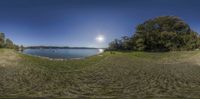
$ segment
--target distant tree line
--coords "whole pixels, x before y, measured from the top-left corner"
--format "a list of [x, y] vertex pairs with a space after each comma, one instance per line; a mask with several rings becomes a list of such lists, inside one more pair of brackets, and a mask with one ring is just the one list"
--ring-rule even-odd
[[193, 50], [199, 48], [200, 44], [200, 37], [198, 33], [193, 31], [188, 24], [178, 17], [174, 16], [160, 16], [162, 17], [157, 17], [153, 19], [150, 19], [141, 24], [137, 25], [136, 30], [136, 31], [131, 37], [125, 36], [120, 39], [116, 39], [109, 44], [109, 50], [128, 50], [147, 51], [172, 51], [189, 50]]
[[19, 50], [20, 48], [21, 47], [22, 47], [24, 46], [20, 46], [20, 47], [19, 46], [14, 44], [13, 41], [8, 38], [7, 39], [4, 33], [0, 33], [0, 48], [5, 48]]

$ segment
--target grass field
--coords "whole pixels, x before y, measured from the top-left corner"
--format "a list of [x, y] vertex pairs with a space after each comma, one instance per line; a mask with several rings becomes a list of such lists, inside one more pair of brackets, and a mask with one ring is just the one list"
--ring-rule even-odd
[[73, 60], [50, 60], [42, 58], [34, 57], [18, 53], [12, 50], [4, 49], [0, 49], [0, 98], [17, 97], [46, 97], [69, 98], [128, 98], [132, 99], [136, 98], [159, 99], [200, 99], [200, 51], [189, 51], [173, 52], [159, 53], [137, 52], [115, 52], [115, 54], [110, 54], [109, 52], [105, 52], [100, 57], [99, 55], [86, 58], [87, 59]]

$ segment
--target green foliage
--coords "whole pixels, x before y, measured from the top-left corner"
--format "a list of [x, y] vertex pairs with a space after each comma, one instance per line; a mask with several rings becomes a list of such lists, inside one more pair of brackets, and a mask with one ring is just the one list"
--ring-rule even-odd
[[121, 49], [121, 44], [122, 46], [121, 41], [121, 40], [116, 39], [109, 44], [109, 49], [112, 50], [117, 50]]
[[5, 34], [4, 33], [0, 33], [0, 48], [3, 48], [5, 44]]
[[6, 38], [5, 39], [5, 34], [4, 33], [0, 33], [0, 48], [5, 48], [14, 49], [18, 50], [20, 48], [18, 46], [13, 43], [10, 39]]
[[116, 39], [109, 44], [109, 50], [131, 50], [132, 48], [131, 44], [132, 46], [132, 39], [127, 36], [125, 36], [120, 39]]
[[[139, 24], [136, 28], [136, 32], [131, 38], [128, 42], [129, 42], [128, 46], [121, 48], [119, 49], [127, 50], [126, 48], [128, 47], [129, 48], [132, 50], [147, 51], [166, 51], [185, 50], [192, 50], [198, 48], [200, 44], [200, 39], [198, 33], [195, 32], [190, 29], [189, 25], [182, 20], [178, 17], [174, 16], [162, 16], [152, 19], [150, 19], [141, 24]], [[127, 41], [125, 42], [122, 40], [121, 44], [127, 44]], [[114, 43], [110, 44], [115, 47]], [[114, 49], [118, 49], [119, 48], [112, 48]]]
[[13, 43], [10, 39], [6, 39], [6, 45], [5, 43], [6, 47], [6, 48], [10, 48], [13, 49], [14, 48], [14, 44]]

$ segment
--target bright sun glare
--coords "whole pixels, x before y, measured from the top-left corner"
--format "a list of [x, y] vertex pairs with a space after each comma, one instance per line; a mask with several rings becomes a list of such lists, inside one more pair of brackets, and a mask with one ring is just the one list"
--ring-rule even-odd
[[100, 35], [96, 37], [96, 41], [101, 42], [105, 41], [104, 40], [104, 36], [102, 35]]

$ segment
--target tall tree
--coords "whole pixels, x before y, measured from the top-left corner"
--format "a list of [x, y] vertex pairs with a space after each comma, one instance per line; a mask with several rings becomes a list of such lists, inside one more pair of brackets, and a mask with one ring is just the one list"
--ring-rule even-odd
[[3, 48], [5, 44], [5, 34], [4, 33], [0, 33], [0, 48]]
[[14, 49], [15, 47], [15, 46], [11, 40], [7, 38], [6, 41], [6, 45], [5, 43], [6, 48]]
[[136, 34], [135, 32], [134, 36], [136, 40], [135, 46], [143, 46], [142, 48], [138, 48], [138, 50], [142, 50], [143, 47], [144, 47], [143, 51], [144, 50], [153, 51], [158, 51], [177, 50], [189, 50], [197, 48], [199, 44], [198, 43], [198, 34], [192, 31], [187, 23], [186, 23], [181, 19], [179, 17], [173, 16], [163, 16], [152, 19], [150, 19], [146, 21], [142, 24], [139, 24], [136, 29]]
[[185, 50], [192, 50], [200, 47], [200, 39], [199, 34], [190, 29], [189, 25], [183, 21], [183, 20], [178, 17], [174, 16], [160, 16], [162, 17], [157, 17], [153, 19], [150, 19], [141, 24], [140, 24], [136, 27], [136, 31], [134, 35], [131, 37], [122, 37], [122, 39], [118, 40], [114, 40], [114, 41], [110, 43], [110, 48], [118, 50], [128, 50], [133, 49], [131, 50], [148, 51], [166, 51]]

